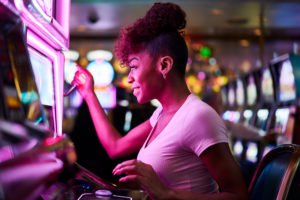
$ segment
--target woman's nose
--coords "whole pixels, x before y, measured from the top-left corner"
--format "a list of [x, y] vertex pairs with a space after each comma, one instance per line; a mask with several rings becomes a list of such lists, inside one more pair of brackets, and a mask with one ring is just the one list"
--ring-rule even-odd
[[133, 79], [134, 80], [132, 76], [131, 71], [128, 75], [127, 82], [129, 83], [133, 83]]

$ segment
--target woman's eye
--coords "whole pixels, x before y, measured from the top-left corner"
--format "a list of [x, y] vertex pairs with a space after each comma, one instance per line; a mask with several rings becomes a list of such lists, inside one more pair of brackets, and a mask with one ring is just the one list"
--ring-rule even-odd
[[138, 67], [134, 65], [131, 65], [130, 68], [130, 70], [136, 69]]

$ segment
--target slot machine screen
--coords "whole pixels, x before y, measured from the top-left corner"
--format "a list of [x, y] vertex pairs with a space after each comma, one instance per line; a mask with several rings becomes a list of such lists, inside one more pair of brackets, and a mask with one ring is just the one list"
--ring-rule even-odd
[[236, 123], [240, 120], [240, 112], [236, 111], [226, 110], [228, 111], [225, 111], [222, 117], [225, 121], [226, 120]]
[[275, 98], [274, 97], [274, 85], [270, 69], [268, 68], [264, 68], [266, 69], [263, 69], [261, 81], [261, 87], [262, 97], [264, 101], [265, 102], [270, 103], [274, 102]]
[[245, 98], [244, 87], [243, 83], [241, 79], [239, 79], [237, 80], [236, 93], [236, 102], [238, 106], [243, 106], [245, 102]]
[[27, 48], [29, 49], [29, 54], [35, 79], [36, 85], [37, 85], [41, 101], [42, 104], [48, 106], [53, 106], [54, 104], [54, 87], [53, 74], [52, 67], [53, 65], [51, 61], [45, 56], [35, 50], [31, 48]]
[[257, 112], [257, 118], [255, 124], [255, 125], [258, 129], [265, 130], [266, 130], [267, 122], [269, 114], [269, 110], [267, 109], [259, 109]]
[[248, 77], [246, 90], [247, 96], [247, 104], [248, 106], [252, 106], [256, 103], [257, 97], [257, 88], [255, 83], [255, 79], [253, 75], [251, 75]]
[[295, 99], [296, 97], [295, 79], [293, 71], [293, 68], [290, 60], [286, 60], [282, 62], [280, 66], [279, 81], [279, 101], [290, 101]]
[[245, 109], [247, 110], [244, 110], [243, 115], [244, 123], [245, 125], [249, 125], [251, 120], [253, 116], [253, 111], [249, 109]]
[[223, 106], [226, 106], [228, 102], [227, 101], [227, 89], [225, 86], [221, 88], [221, 94], [222, 102]]
[[1, 55], [2, 60], [1, 61], [0, 73], [1, 77], [0, 85], [2, 85], [4, 99], [5, 99], [4, 105], [5, 109], [4, 119], [15, 122], [32, 122], [34, 125], [39, 126], [47, 127], [49, 126], [45, 111], [41, 103], [41, 101], [33, 72], [24, 39], [22, 30], [22, 26], [10, 29], [10, 33], [4, 36], [0, 34], [0, 39], [3, 45]]
[[288, 108], [280, 108], [275, 111], [275, 123], [274, 130], [279, 133], [285, 133], [287, 126], [288, 119], [290, 114], [290, 109]]
[[102, 60], [97, 60], [90, 62], [87, 66], [87, 70], [89, 70], [94, 78], [94, 89], [97, 97], [100, 103], [104, 108], [109, 109], [114, 108], [116, 105], [116, 89], [112, 84], [113, 79], [115, 74], [113, 67], [108, 61]]
[[256, 163], [258, 159], [258, 148], [257, 143], [253, 142], [248, 142], [247, 144], [246, 159], [251, 162]]
[[244, 149], [242, 142], [240, 140], [236, 140], [233, 145], [233, 151], [234, 155], [238, 156], [236, 157], [241, 157], [242, 153]]
[[235, 90], [233, 85], [231, 84], [230, 83], [228, 90], [228, 102], [229, 106], [234, 106], [235, 102]]

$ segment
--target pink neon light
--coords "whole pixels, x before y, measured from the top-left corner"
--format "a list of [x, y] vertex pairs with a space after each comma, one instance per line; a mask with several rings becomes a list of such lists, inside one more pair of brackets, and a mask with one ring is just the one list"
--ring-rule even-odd
[[54, 136], [60, 136], [62, 135], [62, 131], [63, 109], [63, 73], [64, 59], [64, 55], [61, 53], [55, 50], [50, 46], [46, 43], [42, 41], [39, 37], [29, 30], [28, 29], [27, 36], [27, 41], [29, 45], [41, 52], [47, 56], [53, 61], [54, 83], [55, 102], [54, 121], [54, 125], [56, 130], [54, 130], [56, 135]]

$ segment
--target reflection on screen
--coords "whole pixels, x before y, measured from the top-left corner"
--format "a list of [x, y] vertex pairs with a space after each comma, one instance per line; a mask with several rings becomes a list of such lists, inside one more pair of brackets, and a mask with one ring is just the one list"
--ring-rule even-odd
[[237, 81], [236, 96], [237, 105], [241, 106], [244, 105], [245, 100], [244, 93], [244, 89], [243, 85], [242, 80], [238, 79]]
[[37, 85], [42, 105], [53, 106], [54, 104], [54, 84], [53, 79], [52, 64], [50, 60], [45, 56], [39, 53], [35, 50], [31, 48], [29, 48], [29, 53], [32, 66], [35, 78], [36, 84]]
[[253, 142], [249, 142], [247, 145], [246, 158], [249, 161], [253, 162], [253, 163], [257, 162], [258, 152], [257, 144]]
[[273, 81], [270, 70], [271, 69], [268, 68], [264, 69], [262, 76], [261, 84], [262, 96], [264, 100], [264, 101], [269, 102], [273, 102], [274, 100], [274, 94]]
[[267, 121], [269, 114], [269, 110], [267, 109], [259, 109], [257, 113], [257, 117], [256, 122], [255, 124], [257, 128], [262, 130], [266, 130]]
[[296, 97], [295, 82], [295, 78], [293, 73], [293, 69], [290, 60], [287, 60], [283, 62], [280, 70], [279, 87], [280, 87], [279, 98], [280, 101], [285, 101], [294, 100]]
[[246, 92], [247, 92], [247, 105], [252, 106], [255, 104], [257, 97], [257, 90], [254, 78], [253, 76], [249, 76], [248, 81]]

